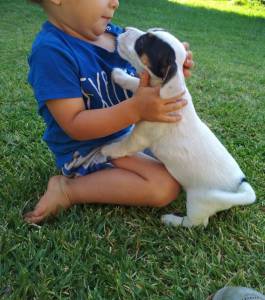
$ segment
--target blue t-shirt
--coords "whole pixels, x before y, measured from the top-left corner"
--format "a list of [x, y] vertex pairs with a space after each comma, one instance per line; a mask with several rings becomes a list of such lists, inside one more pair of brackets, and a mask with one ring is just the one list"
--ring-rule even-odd
[[[46, 125], [46, 129], [43, 138], [46, 143], [55, 156], [57, 167], [61, 168], [63, 165], [71, 160], [74, 152], [78, 151], [81, 155], [85, 155], [95, 148], [111, 140], [128, 133], [132, 126], [130, 126], [109, 136], [92, 140], [82, 141], [74, 140], [63, 131], [49, 111], [46, 105], [46, 101], [52, 99], [74, 98], [83, 97], [86, 109], [96, 109], [110, 107], [132, 96], [130, 92], [123, 89], [111, 80], [111, 73], [114, 67], [118, 67], [127, 71], [131, 75], [135, 75], [135, 69], [126, 61], [121, 58], [116, 50], [112, 52], [77, 38], [71, 36], [65, 33], [47, 21], [43, 25], [42, 29], [37, 36], [32, 46], [32, 50], [28, 60], [30, 69], [29, 71], [28, 80], [33, 89], [35, 97], [38, 103], [38, 111], [45, 121]], [[109, 24], [105, 30], [116, 37], [125, 30], [112, 24]]]

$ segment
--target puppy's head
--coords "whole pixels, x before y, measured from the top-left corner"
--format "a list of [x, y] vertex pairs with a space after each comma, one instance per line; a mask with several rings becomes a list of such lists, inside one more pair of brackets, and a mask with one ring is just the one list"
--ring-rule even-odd
[[163, 85], [179, 74], [178, 69], [182, 74], [182, 69], [186, 56], [186, 52], [182, 44], [173, 36], [169, 33], [161, 29], [150, 29], [146, 33], [134, 28], [128, 28], [125, 33], [120, 35], [118, 41], [118, 50], [120, 55], [131, 63], [136, 68], [138, 72], [142, 72], [144, 68], [149, 72], [151, 76], [161, 79]]
[[174, 51], [170, 45], [166, 42], [161, 39], [151, 32], [146, 33], [136, 40], [135, 46], [135, 50], [142, 63], [149, 69], [152, 74], [161, 79], [163, 84], [167, 83], [176, 73], [177, 71], [176, 56]]

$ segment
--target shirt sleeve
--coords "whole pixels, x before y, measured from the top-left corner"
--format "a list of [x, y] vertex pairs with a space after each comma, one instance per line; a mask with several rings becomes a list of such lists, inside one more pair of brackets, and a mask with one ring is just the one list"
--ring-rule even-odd
[[33, 89], [35, 97], [39, 105], [40, 110], [47, 100], [53, 99], [82, 97], [80, 85], [79, 70], [78, 66], [74, 58], [70, 53], [58, 48], [51, 46], [42, 46], [34, 51], [29, 58], [29, 68], [30, 66], [28, 80]]

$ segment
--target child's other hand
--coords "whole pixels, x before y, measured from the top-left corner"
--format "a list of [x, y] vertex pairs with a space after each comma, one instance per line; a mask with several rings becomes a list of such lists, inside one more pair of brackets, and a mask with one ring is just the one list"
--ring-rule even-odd
[[151, 121], [158, 122], [171, 122], [171, 123], [179, 121], [181, 119], [181, 115], [175, 112], [184, 107], [187, 103], [187, 101], [178, 97], [173, 97], [168, 99], [164, 99], [160, 98], [160, 87], [150, 87], [149, 82], [150, 78], [148, 73], [146, 71], [140, 75], [140, 84], [134, 96], [134, 100], [136, 105], [136, 111], [139, 120]]
[[185, 61], [183, 67], [183, 72], [185, 77], [187, 78], [191, 76], [191, 73], [190, 69], [193, 68], [194, 64], [192, 51], [191, 53], [190, 48], [190, 47], [188, 43], [187, 42], [183, 42], [183, 44], [187, 52], [186, 60]]

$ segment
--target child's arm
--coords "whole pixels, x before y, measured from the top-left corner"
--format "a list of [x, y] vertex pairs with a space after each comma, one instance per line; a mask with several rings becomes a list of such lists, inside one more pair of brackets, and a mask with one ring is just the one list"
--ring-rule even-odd
[[180, 115], [170, 115], [168, 114], [181, 108], [186, 104], [185, 100], [179, 100], [175, 97], [167, 100], [159, 98], [159, 88], [155, 88], [147, 87], [148, 81], [148, 75], [144, 73], [144, 76], [141, 76], [140, 86], [134, 96], [116, 105], [109, 108], [86, 110], [82, 98], [49, 100], [47, 103], [48, 108], [58, 123], [65, 131], [69, 135], [74, 139], [79, 140], [88, 140], [103, 137], [112, 134], [141, 120], [165, 122], [175, 122], [180, 119]]

